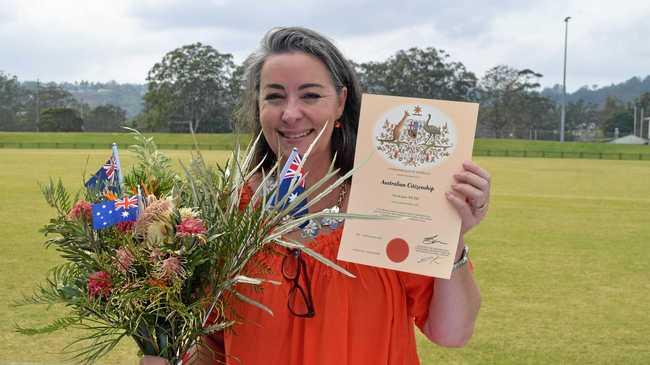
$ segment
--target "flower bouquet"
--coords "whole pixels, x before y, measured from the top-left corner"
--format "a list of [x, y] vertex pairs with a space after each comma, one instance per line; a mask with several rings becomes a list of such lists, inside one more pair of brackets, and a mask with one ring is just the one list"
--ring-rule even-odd
[[[350, 276], [348, 272], [300, 243], [282, 238], [285, 234], [315, 218], [331, 216], [338, 219], [364, 216], [325, 212], [295, 216], [291, 214], [300, 206], [303, 211], [348, 178], [352, 172], [337, 179], [337, 171], [332, 166], [324, 178], [298, 197], [291, 193], [298, 187], [303, 174], [294, 174], [289, 182], [288, 194], [279, 195], [279, 185], [266, 183], [278, 179], [277, 163], [272, 172], [261, 172], [258, 166], [251, 166], [253, 146], [260, 136], [244, 152], [237, 146], [224, 166], [208, 167], [197, 148], [189, 165], [183, 165], [183, 173], [175, 173], [170, 166], [170, 159], [157, 150], [154, 140], [132, 130], [138, 143], [129, 149], [137, 156], [137, 163], [123, 176], [116, 147], [112, 156], [72, 199], [61, 181], [52, 180], [41, 188], [47, 202], [57, 213], [41, 231], [48, 237], [44, 245], [56, 249], [66, 261], [51, 270], [45, 283], [19, 304], [65, 305], [67, 313], [52, 323], [40, 328], [16, 328], [19, 332], [30, 335], [48, 333], [68, 328], [84, 328], [85, 334], [63, 349], [79, 362], [91, 363], [112, 350], [123, 338], [130, 337], [136, 342], [142, 354], [160, 356], [175, 364], [194, 346], [201, 346], [202, 336], [225, 329], [234, 323], [224, 315], [228, 309], [228, 298], [234, 297], [269, 311], [263, 304], [242, 295], [237, 289], [239, 285], [260, 285], [264, 280], [244, 275], [246, 266], [255, 264], [252, 257], [269, 246], [278, 245], [300, 250], [330, 267]], [[248, 180], [256, 173], [263, 177], [261, 186], [245, 198], [241, 193]], [[326, 189], [315, 197], [314, 190], [326, 183]], [[299, 172], [308, 156], [308, 150], [299, 166]], [[276, 186], [270, 195], [265, 186]], [[209, 323], [208, 318], [217, 318], [216, 322]]]

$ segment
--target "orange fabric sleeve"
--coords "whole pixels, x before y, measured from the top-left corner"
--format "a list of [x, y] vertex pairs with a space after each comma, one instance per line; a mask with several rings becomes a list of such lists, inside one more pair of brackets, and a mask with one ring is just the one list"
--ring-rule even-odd
[[430, 277], [403, 272], [399, 272], [398, 275], [405, 290], [407, 302], [407, 312], [409, 316], [414, 319], [416, 325], [422, 330], [423, 327], [428, 317], [430, 304], [434, 288], [434, 279]]

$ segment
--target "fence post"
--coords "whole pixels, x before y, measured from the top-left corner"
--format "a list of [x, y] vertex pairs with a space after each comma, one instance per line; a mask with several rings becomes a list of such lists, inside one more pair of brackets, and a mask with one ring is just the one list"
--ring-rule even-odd
[[564, 151], [561, 151], [560, 156], [563, 160], [564, 157]]
[[618, 156], [619, 158], [617, 159], [622, 160], [622, 153], [619, 152]]

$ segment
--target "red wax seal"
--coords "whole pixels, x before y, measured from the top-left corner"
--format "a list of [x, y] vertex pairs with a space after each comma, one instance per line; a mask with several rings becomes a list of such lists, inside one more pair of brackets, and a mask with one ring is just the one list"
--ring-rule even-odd
[[388, 242], [386, 248], [386, 252], [389, 259], [395, 263], [399, 263], [403, 261], [408, 257], [409, 253], [409, 248], [408, 243], [403, 239], [399, 238], [395, 238]]

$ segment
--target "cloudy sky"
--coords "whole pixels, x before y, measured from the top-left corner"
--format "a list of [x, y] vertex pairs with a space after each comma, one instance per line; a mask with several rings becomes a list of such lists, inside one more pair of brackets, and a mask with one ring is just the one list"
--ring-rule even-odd
[[262, 36], [271, 26], [298, 25], [312, 28], [332, 38], [349, 58], [358, 61], [384, 60], [398, 50], [416, 46], [443, 49], [480, 77], [488, 69], [499, 64], [532, 69], [543, 74], [542, 84], [547, 87], [561, 82], [565, 16], [570, 16], [568, 49], [567, 88], [572, 91], [583, 85], [606, 85], [623, 81], [635, 76], [650, 76], [650, 8], [646, 0], [558, 0], [442, 1], [437, 0], [403, 1], [305, 0], [301, 1], [157, 0], [56, 0], [0, 0], [0, 70], [16, 76], [21, 80], [65, 81], [86, 80], [94, 81], [143, 82], [149, 69], [167, 52], [182, 45], [197, 42], [211, 45], [221, 52], [232, 53], [238, 63], [254, 49]]

